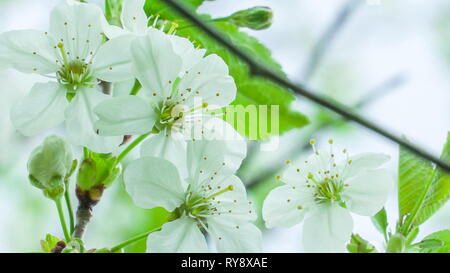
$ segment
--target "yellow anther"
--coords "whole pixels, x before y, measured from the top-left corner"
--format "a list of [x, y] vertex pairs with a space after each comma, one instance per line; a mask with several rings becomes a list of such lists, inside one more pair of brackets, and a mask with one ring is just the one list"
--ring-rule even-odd
[[309, 141], [310, 145], [313, 145], [317, 142], [313, 139], [312, 139]]
[[303, 207], [299, 205], [298, 207], [297, 205], [297, 209], [301, 210], [302, 208], [303, 210]]
[[329, 144], [333, 144], [334, 143], [333, 139], [329, 139], [328, 142]]
[[291, 162], [291, 160], [286, 160], [285, 162], [286, 164], [290, 164]]

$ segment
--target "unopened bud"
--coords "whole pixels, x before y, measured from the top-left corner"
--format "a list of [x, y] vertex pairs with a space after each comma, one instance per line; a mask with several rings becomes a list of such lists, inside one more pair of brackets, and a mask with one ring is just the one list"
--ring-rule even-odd
[[90, 157], [83, 160], [80, 166], [77, 177], [77, 190], [79, 193], [79, 200], [82, 195], [86, 202], [94, 204], [100, 200], [104, 189], [110, 186], [117, 178], [121, 172], [121, 165], [116, 163], [116, 158], [109, 155], [91, 153]]
[[72, 154], [70, 146], [62, 137], [55, 135], [51, 135], [45, 139], [43, 143], [39, 146], [31, 153], [28, 165], [29, 178], [32, 185], [42, 190], [43, 190], [45, 196], [51, 199], [55, 200], [61, 197], [65, 191], [64, 179], [71, 169], [72, 165]]
[[233, 13], [229, 18], [232, 23], [240, 27], [244, 27], [249, 28], [255, 30], [259, 30], [266, 29], [270, 27], [272, 23], [273, 13], [270, 8], [266, 7], [257, 6], [255, 7]]

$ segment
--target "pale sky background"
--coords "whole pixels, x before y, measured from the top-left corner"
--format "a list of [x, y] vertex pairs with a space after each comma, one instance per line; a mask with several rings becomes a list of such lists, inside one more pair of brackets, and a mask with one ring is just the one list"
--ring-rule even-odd
[[[441, 54], [435, 25], [438, 18], [450, 10], [450, 2], [446, 0], [425, 1], [421, 0], [380, 0], [380, 5], [363, 4], [341, 32], [328, 52], [314, 79], [307, 85], [317, 92], [324, 92], [345, 103], [351, 103], [385, 80], [399, 73], [406, 76], [407, 82], [393, 93], [384, 97], [363, 110], [364, 114], [395, 133], [405, 135], [411, 141], [438, 155], [450, 127], [450, 67]], [[258, 5], [271, 7], [275, 14], [273, 27], [264, 31], [250, 31], [272, 50], [274, 58], [280, 62], [291, 79], [299, 82], [312, 47], [345, 1], [333, 0], [218, 0], [205, 3], [199, 11], [211, 13], [215, 17], [226, 16], [235, 11]], [[0, 251], [21, 251], [11, 242], [10, 237], [18, 237], [24, 229], [21, 224], [32, 223], [33, 215], [29, 213], [27, 222], [23, 222], [24, 213], [16, 202], [24, 193], [38, 195], [38, 191], [30, 191], [27, 183], [25, 163], [32, 148], [49, 133], [26, 139], [14, 131], [9, 119], [9, 107], [19, 98], [26, 94], [35, 81], [47, 81], [41, 77], [22, 74], [11, 70], [0, 70], [0, 174], [2, 169], [8, 170], [8, 175], [0, 176]], [[59, 0], [0, 0], [0, 31], [19, 29], [47, 29], [49, 11]], [[338, 148], [345, 147], [353, 153], [363, 152], [382, 152], [390, 155], [392, 160], [387, 167], [391, 169], [393, 178], [396, 174], [398, 147], [378, 136], [356, 125], [356, 129], [351, 135], [328, 131], [324, 137], [332, 136]], [[264, 252], [297, 252], [301, 250], [301, 225], [290, 229], [276, 229], [264, 234]], [[442, 229], [450, 228], [450, 205], [438, 212], [421, 230], [420, 236]], [[382, 237], [372, 226], [369, 219], [355, 216], [355, 231], [367, 239], [380, 245]], [[60, 233], [58, 222], [51, 203], [42, 203], [42, 209], [49, 211], [41, 217], [47, 217], [45, 223], [36, 226], [36, 230]], [[392, 227], [397, 213], [395, 191], [387, 206]], [[344, 84], [345, 89], [324, 90], [325, 82], [336, 78]], [[311, 113], [315, 106], [301, 99], [295, 106], [302, 112]], [[12, 179], [22, 181], [21, 185], [11, 184]], [[348, 94], [343, 98], [342, 92]], [[288, 135], [284, 139], [291, 140]]]

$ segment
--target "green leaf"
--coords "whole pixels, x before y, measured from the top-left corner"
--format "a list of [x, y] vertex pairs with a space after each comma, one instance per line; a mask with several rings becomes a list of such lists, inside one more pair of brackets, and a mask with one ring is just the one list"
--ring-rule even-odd
[[444, 253], [450, 253], [450, 230], [443, 230], [431, 234], [425, 237], [418, 245], [421, 249], [422, 252]]
[[431, 180], [433, 172], [433, 167], [431, 163], [418, 157], [402, 147], [400, 147], [399, 168], [399, 178], [398, 185], [400, 218], [410, 213], [414, 210], [421, 198], [424, 194]]
[[[198, 46], [206, 49], [208, 54], [217, 54], [226, 62], [229, 68], [230, 74], [235, 80], [238, 90], [237, 98], [232, 105], [239, 105], [244, 107], [235, 109], [234, 120], [230, 120], [232, 116], [228, 115], [226, 118], [240, 133], [252, 139], [266, 139], [272, 135], [278, 135], [295, 128], [299, 128], [304, 126], [309, 123], [307, 117], [302, 114], [291, 109], [291, 104], [295, 101], [295, 96], [291, 91], [281, 87], [263, 78], [255, 78], [251, 76], [248, 66], [219, 44], [213, 39], [197, 28], [193, 26], [183, 18], [179, 17], [168, 9], [165, 5], [159, 1], [148, 1], [146, 7], [147, 15], [160, 14], [161, 20], [165, 20], [171, 22], [176, 22], [179, 26], [176, 34], [183, 37], [189, 37]], [[231, 23], [225, 22], [217, 22], [213, 25], [220, 30], [232, 43], [254, 57], [261, 63], [280, 75], [286, 77], [280, 66], [273, 58], [270, 51], [255, 38], [244, 32], [240, 31], [239, 27]], [[248, 112], [253, 112], [245, 107], [262, 106], [268, 107], [256, 107], [256, 114], [252, 117], [257, 119], [256, 128], [249, 128], [250, 117]], [[275, 107], [278, 107], [279, 118], [279, 122], [273, 124], [270, 120], [270, 114], [276, 113]], [[206, 21], [210, 21], [211, 17], [207, 15], [200, 15]], [[236, 124], [246, 125], [240, 127]], [[268, 125], [264, 124], [267, 119]]]
[[[417, 224], [423, 223], [427, 220], [439, 209], [450, 199], [450, 174], [445, 172], [438, 168], [437, 168], [434, 175], [432, 184], [424, 202], [423, 207], [419, 212], [417, 218]], [[447, 141], [445, 145], [441, 155], [441, 159], [445, 162], [450, 163], [450, 132], [447, 137]]]
[[[427, 220], [450, 199], [450, 175], [439, 168], [435, 168], [432, 164], [423, 160], [412, 154], [405, 149], [400, 148], [399, 179], [399, 207], [402, 220], [404, 218], [402, 229], [403, 234], [407, 234], [413, 228], [423, 223]], [[450, 162], [450, 132], [440, 158], [446, 162]]]
[[351, 236], [351, 240], [347, 246], [347, 250], [351, 253], [376, 253], [377, 251], [375, 247], [370, 243], [357, 234], [352, 234]]
[[[149, 17], [149, 15], [155, 15], [159, 14], [162, 18], [166, 18], [169, 13], [170, 15], [171, 11], [167, 9], [167, 5], [165, 4], [160, 0], [147, 0], [145, 4], [144, 9]], [[188, 7], [190, 7], [195, 10], [196, 9], [205, 1], [203, 0], [183, 0], [183, 4], [184, 4]]]
[[45, 240], [41, 240], [40, 242], [42, 251], [47, 253], [51, 253], [52, 250], [60, 240], [59, 238], [50, 234], [47, 234], [45, 238]]
[[388, 225], [387, 216], [385, 208], [382, 208], [377, 214], [371, 217], [371, 219], [378, 231], [384, 235], [385, 239], [387, 239], [387, 229]]

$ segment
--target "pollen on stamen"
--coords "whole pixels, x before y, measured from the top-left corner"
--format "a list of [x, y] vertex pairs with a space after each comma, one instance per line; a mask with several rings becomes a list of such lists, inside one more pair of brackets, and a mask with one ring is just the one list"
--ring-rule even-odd
[[282, 178], [280, 177], [282, 176], [278, 175], [276, 177], [277, 180], [280, 180]]
[[291, 164], [292, 161], [291, 160], [287, 160], [286, 159], [285, 164]]
[[299, 210], [303, 209], [303, 207], [299, 205], [300, 206], [297, 206], [298, 211]]

